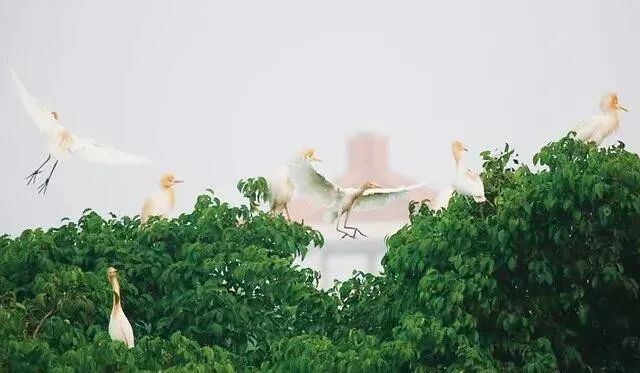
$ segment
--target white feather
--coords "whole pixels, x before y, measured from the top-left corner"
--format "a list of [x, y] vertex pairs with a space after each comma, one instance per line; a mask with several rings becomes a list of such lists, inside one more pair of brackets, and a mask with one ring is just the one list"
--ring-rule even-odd
[[345, 197], [345, 192], [334, 183], [316, 170], [313, 165], [301, 156], [296, 156], [289, 163], [290, 176], [293, 181], [295, 186], [303, 193], [308, 195], [322, 205], [328, 207]]
[[295, 188], [293, 183], [289, 176], [288, 168], [285, 165], [275, 170], [275, 172], [266, 179], [269, 192], [267, 198], [271, 208], [274, 211], [284, 207], [291, 199]]
[[14, 69], [10, 67], [10, 72], [18, 90], [20, 99], [26, 111], [41, 132], [49, 136], [54, 136], [59, 128], [59, 124], [52, 115], [50, 110], [40, 101], [29, 93], [17, 75]]
[[121, 341], [125, 343], [128, 348], [133, 348], [135, 344], [133, 332], [132, 327], [129, 321], [124, 313], [120, 304], [115, 305], [110, 316], [109, 329], [109, 334], [113, 340]]
[[354, 209], [361, 210], [370, 210], [383, 207], [393, 200], [405, 196], [410, 191], [421, 187], [425, 185], [425, 183], [422, 183], [409, 186], [403, 186], [395, 188], [374, 188], [365, 190], [361, 197], [356, 200], [354, 205]]
[[614, 111], [609, 113], [601, 114], [592, 116], [590, 119], [579, 124], [574, 130], [576, 133], [576, 139], [586, 142], [594, 141], [596, 145], [600, 145], [604, 139], [618, 128], [619, 122], [618, 116]]
[[[11, 74], [16, 85], [22, 103], [26, 111], [38, 128], [47, 137], [47, 147], [51, 155], [57, 159], [64, 159], [71, 155], [74, 155], [85, 160], [96, 163], [139, 165], [149, 163], [148, 159], [130, 154], [108, 147], [102, 145], [89, 138], [85, 138], [77, 136], [61, 125], [59, 121], [54, 118], [51, 111], [40, 101], [29, 93], [13, 68], [10, 68]], [[69, 141], [65, 142], [61, 141], [61, 135], [68, 135]]]

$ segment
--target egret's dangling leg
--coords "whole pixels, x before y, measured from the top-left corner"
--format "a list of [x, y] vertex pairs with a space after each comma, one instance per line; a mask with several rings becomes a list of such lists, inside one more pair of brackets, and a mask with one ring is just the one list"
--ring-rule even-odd
[[341, 233], [344, 235], [340, 238], [344, 238], [348, 236], [352, 238], [356, 238], [354, 237], [352, 237], [352, 235], [340, 229], [340, 226], [339, 228], [341, 214], [339, 214], [336, 219], [336, 230], [340, 233]]
[[366, 237], [368, 236], [366, 235], [356, 227], [353, 227], [347, 226], [347, 222], [349, 217], [350, 211], [349, 209], [346, 213], [344, 224], [344, 228], [347, 229], [352, 229], [353, 231], [353, 237], [355, 240], [356, 233], [358, 233], [363, 236]]
[[27, 179], [27, 185], [34, 183], [37, 177], [41, 172], [41, 170], [45, 165], [51, 159], [51, 155], [49, 154], [47, 158], [35, 171], [25, 178], [26, 181]]
[[38, 194], [43, 193], [43, 195], [46, 194], [46, 191], [51, 178], [55, 170], [58, 163], [58, 161], [56, 160], [49, 175], [46, 179], [44, 183], [39, 186], [38, 190]]
[[284, 205], [284, 210], [288, 221], [291, 221], [290, 215], [288, 209], [286, 202]]

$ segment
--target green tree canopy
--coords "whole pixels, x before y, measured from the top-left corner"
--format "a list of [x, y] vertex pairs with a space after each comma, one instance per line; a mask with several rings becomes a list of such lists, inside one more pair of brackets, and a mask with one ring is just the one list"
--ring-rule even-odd
[[[294, 265], [295, 257], [324, 242], [320, 234], [307, 226], [264, 214], [256, 209], [267, 191], [262, 177], [239, 182], [238, 189], [249, 199], [248, 206], [233, 207], [209, 194], [199, 196], [193, 211], [171, 220], [152, 218], [146, 227], [128, 217], [104, 219], [88, 209], [77, 222], [67, 222], [58, 228], [27, 230], [18, 237], [0, 236], [0, 371], [32, 372], [115, 371], [272, 371], [363, 372], [414, 371], [512, 371], [516, 372], [582, 371], [634, 372], [640, 369], [640, 332], [638, 292], [640, 231], [640, 159], [621, 144], [604, 149], [576, 142], [569, 136], [543, 147], [534, 158], [535, 171], [517, 161], [511, 148], [491, 154], [485, 151], [483, 179], [489, 203], [481, 204], [455, 195], [446, 211], [433, 212], [426, 205], [410, 204], [410, 223], [389, 237], [381, 275], [361, 273], [327, 291], [317, 289], [318, 273]], [[108, 266], [118, 267], [124, 308], [136, 335], [136, 346], [131, 349], [111, 340], [107, 332], [112, 293], [105, 274]]]

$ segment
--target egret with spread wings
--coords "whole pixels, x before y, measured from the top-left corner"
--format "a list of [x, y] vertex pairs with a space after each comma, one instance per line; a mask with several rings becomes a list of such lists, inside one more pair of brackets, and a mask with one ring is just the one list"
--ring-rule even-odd
[[[405, 187], [391, 188], [381, 188], [375, 182], [367, 181], [357, 188], [349, 188], [338, 186], [315, 169], [313, 165], [302, 157], [297, 157], [290, 164], [290, 170], [292, 179], [297, 188], [325, 207], [331, 222], [336, 221], [336, 230], [343, 234], [342, 238], [349, 237], [355, 239], [357, 234], [367, 237], [359, 228], [347, 225], [351, 210], [367, 210], [381, 208], [393, 200], [406, 195], [409, 191], [421, 187], [424, 183]], [[342, 230], [340, 226], [340, 220], [344, 214], [344, 221]]]
[[620, 104], [617, 94], [613, 92], [608, 92], [601, 98], [600, 106], [602, 113], [593, 116], [589, 119], [579, 124], [574, 130], [576, 133], [576, 138], [585, 142], [593, 142], [599, 146], [605, 138], [615, 131], [620, 125], [619, 111], [629, 111]]
[[93, 163], [138, 165], [149, 163], [147, 159], [98, 144], [94, 140], [77, 136], [60, 124], [60, 116], [57, 112], [49, 110], [45, 105], [27, 91], [14, 69], [10, 68], [13, 79], [17, 87], [20, 99], [27, 112], [45, 138], [48, 151], [48, 157], [37, 169], [26, 178], [28, 185], [36, 182], [37, 176], [41, 173], [44, 166], [54, 157], [55, 161], [47, 179], [38, 187], [38, 193], [46, 193], [47, 187], [59, 161], [70, 156], [76, 156]]

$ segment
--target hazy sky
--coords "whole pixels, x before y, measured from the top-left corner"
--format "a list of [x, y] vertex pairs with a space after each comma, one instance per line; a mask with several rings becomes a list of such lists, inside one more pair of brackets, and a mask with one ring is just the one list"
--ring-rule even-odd
[[24, 185], [24, 178], [47, 157], [39, 133], [23, 109], [7, 68], [0, 68], [0, 154], [4, 168], [0, 197], [0, 232], [15, 233], [27, 227], [57, 225], [63, 216], [76, 217], [86, 207], [118, 214], [138, 214], [144, 197], [157, 190], [159, 174], [169, 169], [187, 182], [179, 187], [177, 212], [190, 209], [199, 193], [210, 186], [226, 200], [241, 201], [235, 187], [238, 178], [268, 174], [301, 146], [314, 146], [331, 174], [341, 173], [344, 160], [344, 140], [360, 130], [371, 130], [390, 136], [391, 167], [415, 179], [430, 179], [451, 169], [450, 141], [461, 138], [476, 156], [482, 150], [500, 147], [508, 140], [528, 159], [541, 145], [566, 133], [576, 122], [597, 112], [600, 95], [607, 90], [616, 90], [630, 112], [623, 117], [621, 130], [616, 134], [632, 149], [640, 149], [640, 2], [632, 0], [608, 1], [338, 1], [68, 1], [0, 0], [0, 59], [8, 58], [30, 92], [61, 114], [63, 123], [78, 134], [152, 159], [153, 165], [142, 167], [119, 167], [67, 162], [59, 165], [45, 198]]

